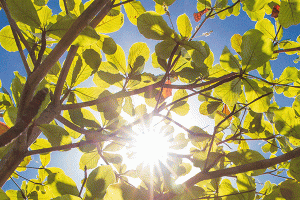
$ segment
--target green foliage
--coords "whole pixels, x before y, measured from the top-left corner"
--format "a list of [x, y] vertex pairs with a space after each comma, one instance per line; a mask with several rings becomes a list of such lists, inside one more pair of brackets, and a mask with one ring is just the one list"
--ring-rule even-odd
[[[1, 7], [5, 10], [12, 28], [6, 24], [0, 32], [0, 43], [5, 50], [11, 52], [19, 51], [28, 76], [15, 72], [8, 92], [0, 80], [0, 116], [10, 130], [0, 135], [0, 141], [7, 136], [14, 142], [0, 146], [0, 186], [10, 177], [14, 179], [23, 177], [18, 174], [31, 166], [34, 154], [39, 154], [41, 167], [37, 169], [37, 178], [24, 180], [19, 190], [0, 190], [0, 199], [113, 200], [163, 199], [188, 200], [203, 198], [214, 199], [252, 200], [257, 199], [299, 199], [300, 98], [300, 72], [296, 66], [282, 66], [278, 77], [273, 65], [282, 53], [298, 62], [300, 53], [300, 35], [294, 42], [285, 31], [293, 25], [300, 26], [300, 3], [296, 0], [247, 0], [239, 1], [215, 0], [198, 0], [194, 7], [202, 16], [202, 23], [195, 28], [189, 12], [174, 15], [172, 6], [180, 4], [174, 0], [155, 0], [149, 5], [141, 1], [99, 1], [59, 0], [60, 13], [55, 14], [47, 0], [1, 0]], [[243, 35], [235, 34], [230, 38], [231, 46], [218, 47], [221, 54], [217, 60], [204, 38], [197, 39], [207, 22], [214, 17], [223, 20], [232, 15], [240, 17], [240, 12], [245, 12], [252, 21], [257, 21], [254, 27], [249, 27]], [[77, 185], [61, 168], [49, 167], [51, 151], [66, 151], [72, 149], [80, 152], [79, 169], [84, 170], [85, 178]], [[124, 17], [128, 18], [132, 26], [130, 32], [138, 33], [147, 40], [129, 40], [126, 49], [115, 42], [121, 39], [128, 25]], [[268, 181], [259, 192], [256, 183], [265, 174], [286, 177], [285, 181], [274, 184]], [[137, 136], [154, 135], [154, 141], [146, 141], [147, 150], [134, 150], [139, 142]], [[50, 88], [45, 100], [36, 98], [38, 102], [32, 102], [32, 97], [42, 88]], [[27, 124], [26, 112], [31, 112], [26, 108], [33, 103], [39, 113]], [[276, 5], [280, 6], [278, 18], [266, 18]], [[280, 102], [282, 98], [294, 98], [293, 106]], [[194, 171], [200, 172], [181, 184], [181, 179], [186, 179]], [[201, 123], [191, 124], [191, 118], [199, 118]], [[161, 156], [160, 160], [152, 160], [152, 155]], [[166, 154], [160, 147], [168, 147]], [[37, 138], [41, 132], [45, 137]], [[205, 116], [213, 122], [206, 122]], [[200, 35], [209, 36], [211, 32]], [[166, 144], [160, 143], [165, 138]]]

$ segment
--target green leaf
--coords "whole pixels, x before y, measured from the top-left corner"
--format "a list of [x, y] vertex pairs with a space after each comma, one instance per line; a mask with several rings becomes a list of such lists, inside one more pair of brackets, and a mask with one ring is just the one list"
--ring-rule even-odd
[[118, 183], [110, 185], [109, 186], [107, 189], [106, 195], [104, 196], [103, 200], [130, 200], [147, 199], [148, 197], [148, 196], [147, 192], [136, 188], [125, 183]]
[[64, 195], [59, 197], [57, 197], [51, 200], [81, 200], [81, 198], [80, 197], [68, 194]]
[[[156, 43], [155, 50], [156, 55], [162, 59], [168, 59], [170, 56], [173, 50], [176, 45], [176, 44], [173, 40], [169, 39], [167, 40], [165, 40], [157, 44]], [[177, 56], [179, 53], [179, 48], [176, 52]]]
[[10, 200], [10, 199], [5, 193], [1, 187], [0, 190], [0, 199], [5, 200]]
[[227, 179], [223, 179], [220, 184], [219, 189], [219, 195], [222, 196], [227, 195], [225, 196], [230, 196], [230, 200], [238, 200], [243, 199], [243, 196], [240, 194], [238, 192], [231, 184], [230, 180]]
[[[227, 158], [237, 166], [246, 164], [254, 162], [261, 160], [264, 160], [264, 157], [258, 152], [254, 150], [248, 149], [239, 149], [241, 150], [234, 151], [227, 154]], [[258, 169], [260, 170], [249, 171], [245, 173], [249, 176], [257, 176], [262, 174], [263, 172], [264, 174], [265, 169]]]
[[137, 21], [137, 26], [140, 33], [145, 37], [149, 39], [159, 40], [163, 40], [172, 38], [176, 38], [178, 37], [175, 32], [171, 29], [163, 18], [163, 17], [156, 13], [152, 11], [148, 11], [139, 16], [138, 20]]
[[113, 54], [115, 53], [117, 49], [117, 45], [114, 40], [110, 37], [106, 35], [100, 34], [100, 38], [98, 42], [97, 43], [102, 50], [105, 54]]
[[41, 23], [39, 17], [35, 8], [31, 0], [9, 0], [6, 2], [9, 8], [10, 13], [14, 19], [30, 26], [34, 28], [39, 28], [41, 27]]
[[300, 187], [299, 182], [298, 182], [295, 180], [290, 180], [290, 179], [285, 181], [281, 183], [280, 184], [280, 192], [283, 198], [284, 197], [286, 199], [293, 200], [297, 200], [299, 198], [300, 194]]
[[[94, 100], [98, 98], [100, 94], [104, 91], [104, 88], [98, 87], [86, 87], [88, 88], [82, 87], [84, 88], [77, 88], [73, 91], [76, 96], [77, 96], [84, 102]], [[92, 109], [92, 106], [91, 107]]]
[[248, 7], [243, 6], [243, 9], [247, 14], [252, 21], [259, 21], [263, 19], [264, 19], [265, 14], [265, 10], [263, 9], [258, 10], [254, 11], [251, 11], [246, 8]]
[[239, 79], [235, 79], [233, 80], [225, 83], [215, 88], [214, 92], [217, 96], [221, 98], [223, 102], [229, 106], [233, 106], [238, 100], [242, 91], [241, 86], [241, 80]]
[[[40, 149], [49, 148], [51, 147], [51, 145], [48, 140], [40, 138], [39, 138], [30, 146], [31, 150], [36, 150]], [[46, 153], [44, 154], [40, 154], [40, 158], [42, 166], [44, 166], [44, 167], [48, 165], [50, 161], [51, 157], [50, 159], [50, 153]]]
[[19, 105], [19, 102], [23, 89], [24, 86], [26, 81], [26, 78], [20, 75], [19, 72], [14, 72], [15, 76], [12, 82], [11, 86], [10, 90], [11, 89], [13, 95], [14, 101], [17, 106]]
[[18, 109], [16, 107], [12, 106], [10, 106], [4, 113], [3, 118], [6, 125], [10, 127], [14, 126], [14, 125], [16, 122], [17, 115]]
[[70, 144], [72, 143], [71, 138], [66, 130], [59, 126], [50, 124], [41, 124], [43, 125], [39, 125], [39, 127], [42, 131], [45, 136], [46, 136], [53, 147], [55, 146], [59, 146], [63, 145]]
[[223, 50], [222, 54], [220, 58], [220, 63], [223, 69], [224, 69], [228, 72], [234, 72], [239, 73], [240, 71], [240, 66], [239, 62], [233, 55], [229, 50], [227, 46], [225, 46]]
[[197, 41], [184, 41], [182, 46], [186, 49], [191, 56], [193, 61], [199, 66], [203, 66], [205, 59], [208, 58], [208, 57], [210, 53], [209, 49], [206, 49], [202, 43], [203, 42]]
[[101, 58], [99, 53], [92, 49], [87, 49], [82, 52], [81, 56], [77, 55], [74, 59], [71, 65], [70, 70], [73, 73], [68, 73], [66, 81], [68, 85], [72, 88], [78, 85], [87, 79], [98, 70], [99, 67], [101, 62]]
[[298, 77], [298, 69], [294, 67], [286, 67], [279, 78], [278, 83], [281, 84], [287, 84], [292, 83], [296, 81], [297, 81]]
[[[172, 106], [170, 110], [171, 110], [177, 114], [181, 116], [185, 116], [189, 111], [189, 104], [187, 102], [187, 98], [185, 99], [180, 101], [176, 103]], [[185, 91], [187, 90], [180, 90], [176, 91], [173, 97], [172, 103], [173, 102], [179, 99], [187, 96], [189, 94]]]
[[12, 200], [22, 200], [24, 199], [20, 190], [8, 190], [7, 189], [6, 194], [9, 198], [7, 199]]
[[268, 1], [264, 0], [245, 0], [241, 2], [246, 6], [248, 10], [253, 11], [261, 10]]
[[112, 16], [106, 15], [96, 27], [95, 29], [97, 33], [110, 33], [118, 31], [123, 25], [124, 23], [124, 14], [120, 12], [118, 15], [114, 16]]
[[124, 77], [120, 74], [112, 74], [108, 72], [100, 71], [98, 71], [94, 76], [93, 81], [97, 86], [101, 88], [102, 91], [107, 88], [113, 85], [120, 87], [122, 87], [123, 83], [122, 80], [123, 82]]
[[241, 53], [241, 52], [242, 36], [238, 34], [234, 34], [231, 38], [231, 45], [234, 50], [239, 54]]
[[126, 97], [125, 99], [125, 103], [123, 107], [124, 113], [125, 111], [128, 115], [133, 116], [135, 115], [134, 106], [132, 102], [132, 101], [131, 97]]
[[273, 91], [269, 88], [260, 88], [257, 83], [256, 81], [247, 78], [242, 80], [245, 87], [245, 91], [247, 102], [249, 103], [255, 100], [257, 100], [249, 105], [249, 107], [255, 112], [259, 113], [266, 112], [268, 109], [270, 105], [270, 100], [272, 96], [273, 95], [270, 95], [263, 97], [258, 100], [255, 99], [257, 99], [263, 95], [267, 93]]
[[97, 151], [92, 151], [94, 152], [85, 153], [81, 156], [79, 164], [79, 168], [82, 170], [85, 170], [85, 166], [88, 169], [92, 169], [97, 167], [98, 166], [98, 162], [100, 158], [100, 156]]
[[106, 55], [106, 58], [109, 63], [116, 69], [123, 74], [126, 74], [126, 65], [125, 54], [122, 48], [118, 45], [117, 44], [117, 49], [115, 53], [114, 54]]
[[80, 35], [76, 38], [72, 44], [72, 45], [79, 46], [87, 46], [97, 42], [100, 38], [100, 37], [97, 33], [92, 27], [88, 26], [84, 28], [84, 30], [80, 32]]
[[275, 126], [276, 129], [279, 133], [288, 137], [291, 136], [295, 136], [293, 137], [299, 138], [300, 124], [300, 122], [298, 118], [296, 118], [295, 111], [293, 108], [288, 107], [284, 107], [273, 111], [275, 115], [273, 119]]
[[121, 150], [124, 146], [124, 144], [120, 144], [115, 142], [112, 142], [106, 146], [103, 150], [104, 151], [115, 152]]
[[185, 134], [183, 133], [179, 133], [179, 135], [178, 133], [172, 141], [171, 147], [170, 148], [177, 150], [182, 149], [187, 146], [187, 145], [189, 141], [189, 140], [185, 138]]
[[31, 156], [28, 156], [23, 159], [23, 160], [16, 169], [18, 171], [23, 172], [21, 171], [26, 171], [26, 166], [30, 163], [31, 159], [32, 161]]
[[[78, 17], [83, 11], [84, 7], [82, 1], [78, 0], [65, 0], [69, 13], [71, 13]], [[64, 0], [59, 0], [59, 5], [62, 11], [65, 12], [66, 12], [65, 7]]]
[[273, 41], [275, 37], [276, 33], [275, 34], [275, 29], [273, 25], [270, 20], [269, 20], [265, 18], [261, 20], [256, 23], [255, 28], [255, 29], [259, 30], [266, 36]]
[[192, 29], [193, 29], [190, 21], [187, 15], [185, 14], [181, 14], [183, 15], [178, 16], [177, 21], [177, 27], [182, 37], [186, 38], [190, 38], [191, 36]]
[[[243, 197], [242, 199], [244, 199], [253, 200], [255, 196], [255, 191], [256, 187], [255, 183], [255, 179], [251, 177], [244, 173], [240, 173], [238, 174], [237, 175], [237, 187], [239, 191]], [[250, 192], [247, 192], [248, 191]], [[244, 192], [246, 193], [243, 193]]]
[[[18, 51], [18, 47], [17, 46], [11, 29], [10, 26], [6, 26], [2, 28], [0, 32], [0, 41], [1, 45], [6, 51], [13, 52]], [[22, 42], [21, 45], [23, 50], [25, 47]]]
[[166, 4], [164, 5], [169, 6], [173, 4], [176, 0], [154, 0], [156, 3], [161, 5]]
[[47, 4], [49, 0], [33, 0], [34, 4], [38, 6], [43, 6]]
[[280, 6], [280, 11], [278, 17], [279, 23], [285, 28], [287, 28], [291, 26], [292, 25], [296, 25], [300, 23], [300, 4], [298, 0], [282, 0]]
[[67, 194], [78, 196], [79, 192], [76, 186], [76, 184], [71, 178], [66, 175], [62, 169], [54, 167], [52, 167], [50, 168], [44, 169], [48, 175], [47, 180], [45, 183], [45, 192], [52, 198], [53, 198]]
[[150, 54], [150, 50], [147, 45], [146, 43], [138, 42], [139, 43], [134, 43], [131, 47], [129, 51], [128, 59], [128, 63], [129, 67], [128, 66], [126, 71], [129, 75], [129, 73], [134, 74], [139, 74], [143, 71], [145, 63], [148, 61]]
[[124, 8], [126, 13], [129, 20], [133, 25], [137, 25], [137, 20], [139, 16], [145, 12], [146, 12], [145, 8], [143, 6], [140, 1], [131, 1], [133, 2], [129, 2], [125, 4], [124, 3]]
[[100, 166], [95, 169], [89, 174], [86, 185], [86, 200], [95, 199], [97, 198], [102, 199], [104, 196], [107, 189], [109, 185], [114, 183], [116, 182], [116, 178], [113, 170], [111, 166], [105, 165], [101, 165], [103, 166]]
[[[97, 105], [97, 110], [105, 115], [103, 117], [107, 120], [112, 120], [118, 117], [121, 111], [122, 107], [121, 108], [122, 102], [124, 100], [120, 99], [116, 99], [114, 98], [110, 100]], [[108, 91], [106, 90], [100, 94], [99, 98], [100, 98], [111, 95], [112, 94]]]
[[249, 30], [244, 34], [242, 38], [241, 51], [242, 62], [243, 70], [247, 71], [248, 72], [255, 69], [259, 67], [265, 63], [272, 57], [273, 51], [273, 45], [271, 40], [261, 32], [260, 31], [255, 29], [250, 29], [252, 30]]
[[298, 158], [293, 158], [290, 163], [289, 170], [290, 170], [290, 174], [299, 182], [300, 178], [300, 171], [299, 167], [300, 163], [300, 157], [296, 157]]
[[103, 152], [103, 154], [104, 158], [108, 161], [107, 162], [114, 164], [121, 164], [123, 160], [123, 157], [121, 155], [117, 154], [113, 154], [105, 152]]

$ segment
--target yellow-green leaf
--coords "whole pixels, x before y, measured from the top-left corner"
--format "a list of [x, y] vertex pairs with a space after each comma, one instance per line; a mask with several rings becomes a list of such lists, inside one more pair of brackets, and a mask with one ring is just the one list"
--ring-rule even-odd
[[186, 38], [190, 38], [191, 36], [192, 29], [193, 29], [190, 21], [187, 15], [185, 14], [180, 15], [177, 19], [177, 27], [182, 37]]
[[131, 1], [133, 2], [129, 2], [125, 4], [124, 5], [125, 11], [129, 20], [132, 24], [137, 25], [137, 20], [139, 16], [145, 12], [146, 12], [145, 8], [143, 6], [140, 1]]
[[285, 28], [287, 28], [291, 26], [292, 25], [296, 25], [300, 23], [300, 4], [298, 0], [282, 0], [281, 2], [279, 15], [278, 16], [279, 23]]
[[271, 40], [260, 31], [255, 29], [250, 29], [252, 30], [249, 30], [244, 34], [242, 38], [241, 51], [242, 62], [243, 70], [247, 71], [248, 72], [255, 69], [259, 67], [265, 63], [272, 57], [273, 51], [273, 45]]
[[148, 11], [139, 16], [138, 20], [137, 21], [137, 26], [140, 33], [145, 37], [149, 39], [160, 40], [164, 40], [166, 39], [178, 37], [175, 32], [171, 29], [163, 18], [163, 17], [156, 13], [152, 11]]

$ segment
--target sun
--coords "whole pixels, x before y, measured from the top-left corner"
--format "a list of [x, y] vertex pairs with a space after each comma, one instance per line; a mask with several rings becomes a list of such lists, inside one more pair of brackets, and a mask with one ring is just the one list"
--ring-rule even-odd
[[168, 138], [169, 137], [166, 137], [164, 133], [159, 130], [158, 131], [159, 127], [156, 126], [151, 124], [151, 125], [139, 127], [136, 135], [133, 142], [129, 152], [131, 158], [138, 164], [143, 163], [143, 164], [156, 165], [160, 162], [165, 163], [167, 159], [171, 149], [170, 148], [171, 144]]

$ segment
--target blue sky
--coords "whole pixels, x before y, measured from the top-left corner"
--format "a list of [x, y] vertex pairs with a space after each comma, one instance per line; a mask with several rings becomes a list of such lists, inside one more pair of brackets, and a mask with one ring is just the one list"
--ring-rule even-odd
[[[256, 22], [251, 21], [244, 11], [241, 10], [241, 14], [237, 17], [234, 16], [228, 17], [224, 20], [221, 20], [217, 17], [208, 20], [198, 34], [198, 35], [213, 30], [213, 33], [208, 37], [200, 37], [195, 39], [207, 42], [214, 54], [215, 64], [219, 62], [219, 58], [225, 45], [229, 47], [232, 53], [236, 54], [231, 47], [230, 38], [235, 34], [243, 35], [246, 31], [255, 27]], [[124, 24], [120, 31], [115, 33], [109, 34], [123, 49], [127, 55], [132, 44], [136, 42], [146, 42], [152, 54], [154, 51], [155, 45], [160, 41], [155, 41], [144, 38], [138, 31], [137, 27], [130, 23], [125, 14]], [[26, 74], [18, 52], [12, 53], [6, 51], [0, 46], [0, 54], [1, 70], [0, 77], [2, 84], [7, 90], [10, 88], [10, 84], [14, 76], [13, 71], [19, 71], [24, 77]], [[52, 153], [51, 158], [51, 165], [63, 168], [67, 175], [68, 175], [80, 182], [80, 179], [83, 178], [83, 172], [77, 168], [80, 157], [75, 154], [68, 152], [64, 152], [63, 155], [59, 153]], [[197, 0], [177, 0], [173, 5], [168, 8], [171, 15], [171, 19], [175, 27], [177, 18], [180, 15], [186, 13], [190, 19], [194, 29], [198, 25], [193, 18], [193, 13], [197, 11], [196, 6]], [[280, 76], [285, 67], [290, 66], [296, 67], [298, 70], [300, 67], [300, 63], [296, 64], [292, 61], [297, 57], [294, 55], [288, 56], [282, 52], [276, 61], [271, 61], [272, 69], [276, 78]], [[300, 32], [300, 25], [296, 26], [292, 26], [283, 32], [283, 39], [289, 39], [295, 41]], [[293, 99], [283, 98], [280, 94], [275, 97], [280, 106], [291, 106]], [[141, 0], [142, 3], [147, 10], [154, 10], [155, 3], [153, 1], [145, 0]], [[48, 4], [50, 8], [54, 8], [53, 13], [59, 13], [58, 0], [50, 0]], [[8, 24], [3, 9], [0, 12], [0, 29], [1, 29]], [[11, 188], [17, 189], [12, 183], [4, 185], [4, 190]], [[30, 166], [34, 166], [39, 167], [39, 164], [34, 161], [39, 159], [35, 156], [35, 160], [30, 163]], [[151, 60], [149, 60], [145, 68], [146, 72], [150, 68]], [[65, 160], [67, 164], [65, 165], [60, 164], [61, 159]], [[267, 16], [270, 21], [274, 24], [274, 19]], [[164, 15], [164, 19], [170, 24], [169, 19]], [[20, 177], [18, 183], [23, 180]], [[122, 9], [123, 13], [125, 13], [123, 7]], [[27, 177], [30, 177], [30, 172]]]

